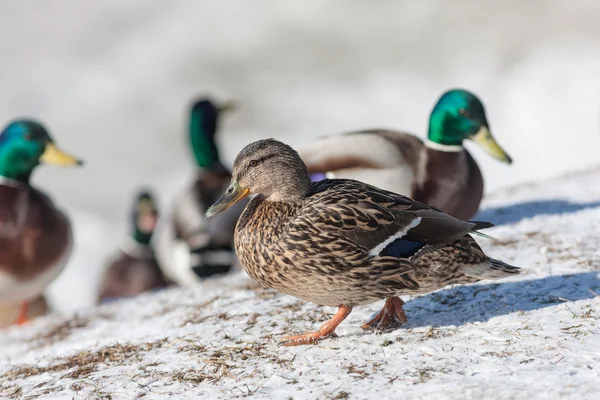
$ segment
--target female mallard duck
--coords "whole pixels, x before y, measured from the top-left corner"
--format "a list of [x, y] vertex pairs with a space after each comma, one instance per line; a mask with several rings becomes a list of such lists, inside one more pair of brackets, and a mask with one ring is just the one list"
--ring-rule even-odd
[[40, 123], [30, 120], [16, 120], [6, 126], [0, 136], [0, 304], [7, 306], [21, 304], [21, 309], [17, 323], [21, 324], [26, 321], [28, 303], [39, 297], [48, 285], [58, 276], [65, 266], [70, 256], [72, 247], [72, 233], [70, 221], [62, 212], [58, 210], [47, 195], [31, 186], [29, 182], [32, 172], [41, 162], [65, 166], [83, 165], [81, 161], [59, 150], [46, 130]]
[[204, 278], [217, 274], [223, 274], [229, 272], [235, 260], [233, 248], [233, 234], [236, 222], [243, 209], [243, 204], [214, 220], [208, 221], [204, 218], [204, 213], [228, 185], [231, 178], [230, 171], [222, 165], [215, 140], [220, 115], [233, 108], [233, 103], [227, 103], [217, 107], [209, 99], [203, 98], [194, 103], [190, 110], [189, 127], [189, 139], [198, 170], [194, 180], [176, 200], [170, 218], [161, 222], [157, 228], [155, 250], [160, 267], [169, 279], [179, 284], [193, 284]]
[[243, 149], [235, 159], [231, 184], [223, 196], [207, 211], [207, 217], [217, 214], [250, 194], [257, 194], [246, 207], [236, 226], [235, 235], [235, 249], [243, 267], [250, 277], [271, 288], [320, 305], [339, 307], [337, 314], [316, 332], [283, 338], [285, 345], [307, 344], [334, 334], [335, 329], [350, 313], [354, 306], [367, 304], [386, 298], [386, 303], [381, 312], [363, 327], [384, 328], [407, 321], [399, 296], [420, 294], [436, 290], [448, 285], [500, 278], [520, 272], [518, 268], [486, 256], [470, 234], [493, 224], [461, 221], [419, 202], [354, 180], [326, 179], [312, 183], [305, 165], [293, 148], [273, 139], [255, 141]]
[[98, 303], [109, 301], [116, 298], [134, 296], [138, 294], [169, 286], [157, 263], [150, 242], [157, 222], [158, 212], [152, 195], [147, 191], [141, 191], [136, 197], [132, 215], [132, 231], [120, 248], [119, 253], [106, 270], [100, 286], [100, 291]]
[[508, 164], [512, 163], [511, 159], [497, 143], [490, 132], [483, 105], [475, 95], [465, 90], [451, 90], [444, 93], [438, 101], [430, 115], [428, 138], [424, 143], [418, 138], [406, 133], [380, 129], [360, 131], [317, 139], [299, 152], [314, 180], [328, 177], [356, 179], [396, 193], [410, 194], [411, 198], [437, 208], [459, 219], [469, 219], [477, 212], [483, 193], [483, 179], [477, 164], [463, 145], [465, 139], [473, 140], [495, 158]]

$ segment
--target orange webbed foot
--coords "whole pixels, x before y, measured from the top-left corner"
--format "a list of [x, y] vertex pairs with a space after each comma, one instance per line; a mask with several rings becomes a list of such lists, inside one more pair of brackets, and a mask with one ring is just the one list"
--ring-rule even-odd
[[316, 344], [320, 340], [330, 337], [336, 338], [337, 336], [335, 332], [328, 334], [324, 334], [320, 331], [319, 331], [298, 335], [288, 336], [280, 338], [280, 344], [286, 346], [292, 346], [310, 344]]
[[333, 318], [321, 326], [321, 327], [318, 331], [299, 335], [287, 336], [280, 339], [280, 344], [287, 346], [292, 346], [310, 344], [315, 344], [320, 340], [329, 337], [337, 337], [335, 330], [340, 323], [352, 312], [352, 306], [341, 305]]
[[27, 317], [29, 302], [25, 302], [21, 304], [19, 312], [19, 316], [15, 322], [16, 325], [20, 326], [24, 325], [29, 321]]
[[372, 320], [362, 325], [362, 329], [367, 329], [388, 330], [397, 328], [408, 321], [403, 307], [404, 303], [399, 297], [392, 297], [387, 299], [383, 308]]

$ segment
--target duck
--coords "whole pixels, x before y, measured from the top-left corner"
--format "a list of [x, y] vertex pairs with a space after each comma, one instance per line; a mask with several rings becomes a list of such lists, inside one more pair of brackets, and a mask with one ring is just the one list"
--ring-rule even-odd
[[99, 286], [98, 304], [106, 303], [124, 297], [132, 297], [145, 292], [158, 290], [170, 286], [157, 263], [151, 243], [152, 236], [158, 220], [158, 209], [152, 193], [146, 189], [142, 189], [136, 194], [131, 215], [131, 231], [122, 243], [118, 252], [108, 264]]
[[478, 231], [494, 225], [488, 222], [460, 220], [418, 201], [356, 180], [336, 178], [312, 181], [306, 166], [294, 148], [274, 139], [262, 139], [244, 147], [234, 161], [231, 183], [222, 196], [205, 214], [208, 219], [252, 194], [235, 228], [235, 251], [245, 272], [262, 285], [318, 305], [338, 308], [337, 313], [316, 331], [282, 338], [280, 343], [287, 346], [314, 343], [324, 338], [335, 336], [335, 329], [351, 312], [353, 307], [370, 304], [385, 299], [384, 307], [374, 318], [363, 325], [364, 329], [387, 330], [405, 323], [407, 319], [400, 296], [424, 294], [450, 285], [472, 283], [487, 279], [505, 278], [520, 273], [519, 268], [487, 256], [472, 235], [488, 236]]
[[225, 275], [236, 270], [236, 259], [233, 248], [233, 234], [236, 221], [243, 209], [243, 203], [209, 222], [204, 217], [204, 213], [228, 185], [231, 178], [231, 172], [222, 164], [216, 139], [220, 117], [238, 106], [234, 100], [217, 105], [209, 96], [203, 96], [193, 101], [189, 109], [188, 138], [196, 166], [196, 172], [191, 182], [176, 196], [168, 216], [160, 222], [155, 234], [155, 251], [160, 267], [167, 278], [178, 285], [194, 286], [208, 278]]
[[512, 164], [512, 159], [494, 138], [490, 130], [483, 103], [474, 93], [463, 89], [451, 89], [441, 95], [430, 114], [428, 133], [426, 141], [408, 133], [386, 129], [371, 129], [347, 132], [343, 134], [320, 137], [301, 148], [299, 152], [309, 171], [313, 180], [327, 178], [345, 178], [359, 180], [390, 191], [407, 195], [413, 199], [435, 207], [456, 218], [466, 220], [472, 218], [478, 210], [484, 193], [484, 182], [481, 171], [473, 157], [463, 145], [465, 141], [473, 141], [494, 158], [508, 165]]
[[72, 225], [67, 215], [56, 206], [48, 194], [34, 187], [30, 182], [31, 175], [40, 163], [69, 167], [84, 165], [81, 160], [59, 149], [45, 127], [38, 121], [31, 119], [15, 119], [7, 124], [0, 135], [0, 308], [19, 307], [19, 311], [15, 324], [21, 325], [27, 322], [29, 304], [39, 298], [50, 283], [54, 281], [64, 269], [71, 255], [73, 243]]

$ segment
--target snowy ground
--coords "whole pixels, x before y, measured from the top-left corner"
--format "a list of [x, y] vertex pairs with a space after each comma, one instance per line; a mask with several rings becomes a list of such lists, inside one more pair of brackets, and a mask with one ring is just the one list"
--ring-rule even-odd
[[133, 191], [142, 183], [153, 186], [164, 205], [187, 178], [191, 162], [184, 140], [184, 107], [195, 94], [208, 91], [220, 99], [232, 97], [240, 100], [241, 110], [224, 121], [221, 141], [227, 162], [250, 140], [274, 136], [297, 146], [316, 136], [345, 130], [382, 126], [406, 129], [424, 136], [429, 111], [440, 92], [454, 86], [467, 87], [483, 97], [494, 133], [516, 162], [510, 168], [491, 159], [476, 148], [473, 152], [484, 173], [488, 193], [508, 184], [543, 178], [596, 163], [600, 139], [598, 124], [600, 97], [600, 6], [592, 0], [546, 0], [543, 7], [536, 1], [506, 0], [499, 2], [428, 0], [419, 1], [317, 0], [279, 1], [141, 0], [57, 0], [49, 2], [30, 0], [5, 0], [0, 6], [0, 88], [0, 123], [19, 115], [32, 115], [46, 122], [59, 144], [87, 161], [85, 168], [76, 171], [45, 166], [35, 173], [34, 182], [47, 190], [74, 217], [76, 249], [67, 269], [50, 290], [50, 300], [59, 310], [72, 310], [91, 304], [102, 264], [124, 233], [125, 219]]
[[137, 396], [145, 398], [235, 398], [239, 397], [313, 399], [408, 398], [497, 399], [595, 399], [600, 389], [600, 235], [600, 168], [539, 183], [514, 186], [491, 195], [478, 218], [496, 220], [499, 226], [485, 231], [497, 240], [479, 240], [488, 254], [524, 268], [524, 273], [518, 278], [466, 286], [457, 286], [405, 300], [409, 324], [395, 331], [378, 335], [361, 331], [359, 325], [379, 309], [380, 304], [357, 308], [338, 329], [339, 338], [322, 341], [317, 346], [278, 347], [276, 339], [282, 335], [316, 329], [335, 310], [316, 306], [257, 286], [242, 275], [212, 281], [197, 289], [176, 288], [67, 315], [40, 318], [24, 328], [10, 328], [0, 335], [0, 398], [130, 399]]

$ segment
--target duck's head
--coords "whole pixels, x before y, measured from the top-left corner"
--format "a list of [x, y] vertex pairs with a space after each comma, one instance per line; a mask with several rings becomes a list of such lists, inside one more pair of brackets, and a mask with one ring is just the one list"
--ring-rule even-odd
[[79, 166], [83, 164], [82, 161], [62, 151], [57, 147], [47, 131], [39, 122], [27, 119], [11, 121], [3, 130], [0, 136], [0, 175], [12, 179], [27, 183], [34, 168], [41, 163], [53, 164], [63, 166]]
[[508, 164], [512, 163], [510, 156], [501, 148], [492, 135], [490, 131], [483, 104], [474, 94], [465, 90], [454, 89], [444, 93], [437, 102], [431, 114], [430, 118], [428, 138], [430, 142], [444, 146], [462, 146], [463, 140], [472, 140], [484, 149], [493, 157]]
[[150, 242], [158, 220], [158, 210], [152, 194], [146, 190], [140, 190], [136, 196], [132, 213], [133, 235], [134, 240], [139, 243], [148, 245]]
[[252, 143], [243, 148], [234, 161], [231, 182], [225, 193], [213, 206], [208, 209], [205, 215], [208, 218], [223, 211], [240, 200], [251, 194], [260, 194], [270, 201], [297, 202], [304, 198], [311, 191], [311, 183], [307, 168], [296, 151], [289, 146], [274, 139], [264, 139]]
[[210, 99], [203, 97], [194, 101], [190, 109], [189, 124], [189, 137], [194, 157], [198, 166], [207, 169], [213, 168], [219, 161], [219, 155], [215, 139], [215, 135], [217, 131], [219, 118], [223, 113], [236, 109], [236, 102], [230, 101], [216, 106]]

